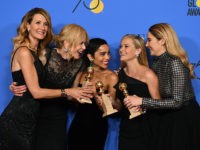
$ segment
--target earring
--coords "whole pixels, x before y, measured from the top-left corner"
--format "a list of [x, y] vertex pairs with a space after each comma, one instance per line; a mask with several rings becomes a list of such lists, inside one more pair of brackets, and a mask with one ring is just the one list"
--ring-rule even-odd
[[28, 28], [27, 30], [29, 33], [30, 29], [30, 28]]
[[93, 67], [93, 63], [94, 59], [90, 59], [90, 67]]
[[134, 54], [137, 56], [135, 57], [139, 57], [139, 54], [138, 53]]
[[70, 49], [68, 48], [64, 48], [64, 51], [67, 53], [71, 52], [70, 51]]

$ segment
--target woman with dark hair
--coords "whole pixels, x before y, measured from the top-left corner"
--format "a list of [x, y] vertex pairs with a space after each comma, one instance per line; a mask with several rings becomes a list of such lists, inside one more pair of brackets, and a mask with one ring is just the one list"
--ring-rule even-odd
[[[101, 102], [97, 100], [97, 94], [94, 90], [95, 95], [93, 100], [92, 98], [92, 104], [86, 104], [88, 103], [78, 105], [76, 113], [71, 125], [69, 132], [69, 150], [78, 150], [82, 149], [93, 150], [104, 150], [105, 141], [107, 136], [107, 129], [108, 127], [107, 122], [107, 118], [102, 118], [103, 113], [101, 107]], [[118, 80], [118, 78], [115, 73], [108, 69], [108, 65], [110, 58], [110, 52], [109, 47], [106, 41], [100, 38], [94, 38], [89, 41], [89, 44], [86, 49], [87, 54], [86, 55], [89, 60], [88, 67], [91, 62], [94, 64], [92, 66], [94, 70], [90, 83], [91, 82], [94, 86], [97, 81], [102, 81], [103, 85], [104, 85], [103, 90], [110, 95], [112, 101], [116, 101], [116, 91], [114, 87]], [[80, 80], [76, 81], [75, 86], [82, 85], [87, 75], [87, 70], [81, 74]], [[118, 103], [113, 107], [117, 108], [119, 107]]]

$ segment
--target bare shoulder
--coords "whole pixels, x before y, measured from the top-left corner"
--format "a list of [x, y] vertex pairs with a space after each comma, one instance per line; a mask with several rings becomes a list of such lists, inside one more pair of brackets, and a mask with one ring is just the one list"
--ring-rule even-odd
[[157, 76], [154, 71], [149, 68], [148, 67], [145, 71], [144, 75], [145, 75], [147, 81], [152, 81], [157, 80]]
[[117, 81], [118, 79], [118, 77], [116, 73], [110, 70], [109, 71], [107, 77], [110, 81], [111, 80]]
[[17, 60], [19, 62], [23, 62], [27, 60], [27, 59], [30, 60], [34, 60], [33, 56], [30, 51], [27, 47], [22, 47], [18, 48], [15, 52], [12, 53], [15, 55], [12, 55], [13, 60]]
[[17, 49], [16, 55], [21, 56], [19, 57], [23, 57], [32, 56], [30, 50], [26, 47], [19, 47], [21, 48]]

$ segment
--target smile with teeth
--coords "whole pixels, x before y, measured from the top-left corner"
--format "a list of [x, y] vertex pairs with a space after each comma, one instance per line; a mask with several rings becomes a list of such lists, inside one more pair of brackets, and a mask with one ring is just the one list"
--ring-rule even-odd
[[37, 34], [41, 36], [45, 36], [47, 34], [44, 32], [37, 32]]
[[125, 56], [127, 54], [120, 54], [120, 56]]
[[108, 61], [104, 61], [103, 64], [106, 65], [108, 64]]

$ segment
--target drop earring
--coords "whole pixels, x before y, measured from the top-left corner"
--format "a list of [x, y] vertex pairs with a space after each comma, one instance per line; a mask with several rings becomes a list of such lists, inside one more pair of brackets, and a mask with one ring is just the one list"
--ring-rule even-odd
[[93, 67], [93, 63], [94, 59], [90, 59], [90, 65], [88, 66]]
[[68, 48], [64, 48], [64, 51], [67, 53], [71, 52], [70, 51], [70, 49]]

